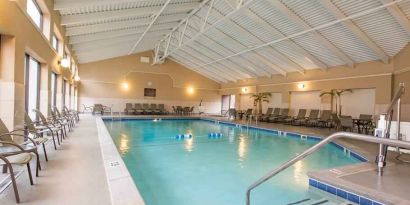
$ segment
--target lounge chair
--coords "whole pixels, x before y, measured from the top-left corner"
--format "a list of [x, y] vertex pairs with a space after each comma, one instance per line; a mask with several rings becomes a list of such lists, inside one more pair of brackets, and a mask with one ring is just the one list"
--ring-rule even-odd
[[243, 115], [247, 121], [250, 117], [251, 117], [253, 109], [250, 108], [248, 109], [247, 110]]
[[160, 114], [160, 112], [158, 108], [157, 109], [157, 104], [152, 104], [151, 103], [150, 108], [152, 112], [152, 114], [156, 114], [156, 115]]
[[273, 108], [268, 108], [265, 114], [259, 114], [255, 117], [259, 120], [260, 120], [265, 117], [268, 116], [270, 116], [272, 114], [273, 110]]
[[331, 112], [332, 114], [331, 110], [323, 110], [320, 118], [317, 120], [316, 124], [317, 126], [326, 127], [331, 127], [331, 122], [332, 124], [331, 117]]
[[135, 114], [138, 114], [139, 115], [144, 113], [144, 111], [140, 103], [135, 103], [135, 108], [134, 106], [135, 110]]
[[177, 108], [176, 112], [177, 114], [182, 115], [184, 110], [183, 111], [183, 107], [181, 106], [177, 106], [176, 110]]
[[79, 113], [75, 110], [71, 109], [71, 110], [67, 108], [69, 107], [65, 106], [64, 105], [63, 109], [65, 112], [73, 117], [74, 117], [74, 118], [77, 123], [80, 119], [79, 118]]
[[126, 103], [126, 106], [124, 110], [125, 114], [134, 114], [135, 112], [135, 110], [132, 103]]
[[158, 105], [159, 113], [162, 115], [168, 114], [168, 112], [165, 108], [165, 105], [164, 104], [160, 104]]
[[298, 112], [297, 116], [288, 117], [282, 121], [286, 124], [294, 124], [292, 123], [296, 120], [305, 119], [306, 115], [306, 109], [299, 109]]
[[351, 130], [349, 131], [353, 132], [353, 120], [351, 116], [340, 116], [340, 128], [344, 131]]
[[0, 145], [1, 143], [3, 147], [4, 146], [6, 145], [15, 147], [18, 151], [4, 152], [0, 153], [0, 166], [4, 166], [4, 170], [8, 169], [12, 183], [16, 201], [18, 203], [20, 203], [20, 199], [17, 186], [15, 175], [13, 168], [14, 165], [21, 166], [22, 166], [26, 165], [27, 167], [28, 172], [30, 181], [30, 184], [33, 185], [33, 180], [31, 172], [30, 163], [33, 157], [33, 154], [26, 151], [20, 146], [12, 142], [0, 141]]
[[83, 113], [86, 113], [84, 112], [89, 111], [91, 114], [93, 111], [93, 107], [91, 106], [87, 106], [84, 104], [82, 104], [83, 108]]
[[152, 114], [152, 110], [150, 109], [149, 104], [145, 103], [141, 106], [144, 106], [142, 107], [143, 109], [143, 113], [146, 114]]
[[189, 114], [192, 115], [193, 115], [194, 110], [194, 106], [192, 106], [189, 111]]
[[280, 115], [278, 116], [269, 117], [268, 122], [280, 122], [288, 117], [289, 109], [285, 108], [286, 109], [282, 109]]
[[61, 114], [57, 107], [54, 107], [54, 111], [56, 115], [59, 119], [63, 119], [63, 120], [67, 121], [68, 125], [69, 131], [72, 131], [74, 127], [75, 121], [75, 120], [72, 116], [68, 115], [63, 111], [65, 110], [62, 110]]
[[293, 123], [293, 125], [302, 125], [311, 126], [314, 122], [315, 124], [315, 119], [316, 121], [319, 115], [319, 110], [315, 109], [314, 109], [312, 110], [311, 110], [308, 117], [303, 119], [295, 120]]
[[67, 136], [67, 133], [66, 128], [69, 129], [70, 129], [70, 124], [69, 120], [68, 120], [65, 118], [59, 117], [53, 109], [50, 110], [51, 114], [51, 118], [54, 122], [58, 122], [63, 128], [64, 132], [64, 135]]
[[275, 117], [279, 116], [281, 109], [279, 108], [274, 108], [273, 112], [272, 113], [272, 114], [265, 116], [261, 117], [260, 121], [262, 122], [266, 122], [268, 121], [270, 117]]
[[40, 137], [36, 135], [32, 138], [27, 135], [24, 134], [25, 130], [23, 129], [17, 129], [10, 132], [1, 119], [0, 120], [0, 141], [5, 142], [13, 143], [20, 146], [22, 148], [28, 153], [32, 153], [37, 156], [36, 157], [37, 161], [36, 162], [37, 167], [36, 168], [36, 176], [38, 176], [38, 170], [41, 169], [40, 162], [37, 145], [42, 145], [43, 147], [45, 158], [47, 162], [48, 160], [47, 153], [45, 148], [45, 144], [48, 140], [48, 138], [46, 138]]

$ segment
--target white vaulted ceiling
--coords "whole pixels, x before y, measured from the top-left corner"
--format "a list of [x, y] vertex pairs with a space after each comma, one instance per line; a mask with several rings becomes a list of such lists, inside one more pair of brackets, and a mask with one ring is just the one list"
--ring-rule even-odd
[[168, 57], [218, 82], [234, 81], [246, 78], [268, 76], [277, 74], [284, 75], [289, 72], [303, 73], [307, 70], [319, 68], [325, 70], [333, 66], [344, 65], [352, 67], [357, 63], [376, 60], [388, 63], [390, 58], [397, 54], [410, 40], [410, 0], [229, 0], [56, 0], [55, 9], [59, 10], [62, 16], [62, 23], [66, 28], [66, 32], [80, 63], [94, 61], [153, 49], [157, 55], [155, 59], [158, 63]]

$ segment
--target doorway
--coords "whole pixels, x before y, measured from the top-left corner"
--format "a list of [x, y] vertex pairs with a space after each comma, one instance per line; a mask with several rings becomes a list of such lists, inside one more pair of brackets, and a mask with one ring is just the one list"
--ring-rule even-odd
[[222, 95], [221, 100], [221, 115], [223, 116], [227, 116], [228, 114], [229, 109], [234, 108], [235, 108], [235, 104], [236, 100], [235, 99], [235, 95]]

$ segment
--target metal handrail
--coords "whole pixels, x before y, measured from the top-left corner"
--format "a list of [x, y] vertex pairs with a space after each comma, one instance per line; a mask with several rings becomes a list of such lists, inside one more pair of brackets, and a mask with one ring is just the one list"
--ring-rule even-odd
[[389, 114], [393, 108], [393, 107], [401, 97], [404, 93], [405, 92], [405, 88], [404, 83], [400, 83], [399, 85], [399, 89], [395, 94], [392, 100], [388, 106], [385, 112], [383, 113], [385, 114]]
[[316, 151], [325, 145], [334, 140], [340, 138], [346, 138], [364, 141], [367, 142], [376, 143], [391, 146], [397, 146], [406, 148], [410, 149], [410, 142], [389, 139], [360, 134], [347, 132], [338, 132], [331, 135], [317, 144], [308, 149], [299, 155], [298, 155], [270, 172], [249, 186], [246, 192], [246, 205], [250, 205], [250, 194], [253, 189], [270, 179], [277, 174], [291, 166], [300, 160], [308, 156]]

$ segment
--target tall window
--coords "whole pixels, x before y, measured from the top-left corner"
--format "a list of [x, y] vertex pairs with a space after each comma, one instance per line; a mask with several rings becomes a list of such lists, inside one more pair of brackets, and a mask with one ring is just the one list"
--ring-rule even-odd
[[42, 29], [43, 23], [43, 15], [41, 10], [36, 0], [27, 0], [27, 12], [34, 22], [38, 27], [38, 28]]
[[34, 110], [32, 109], [38, 109], [39, 107], [39, 99], [40, 77], [40, 63], [29, 55], [26, 55], [26, 61], [25, 68], [26, 66], [25, 86], [26, 98], [25, 102], [26, 111], [33, 120], [36, 120], [36, 113], [32, 111]]
[[53, 72], [51, 74], [51, 107], [52, 109], [56, 106], [56, 102], [57, 86], [57, 74]]
[[53, 48], [57, 51], [58, 54], [59, 50], [59, 41], [58, 37], [54, 34], [52, 38], [52, 44]]
[[66, 104], [66, 81], [64, 78], [62, 86], [62, 109]]

